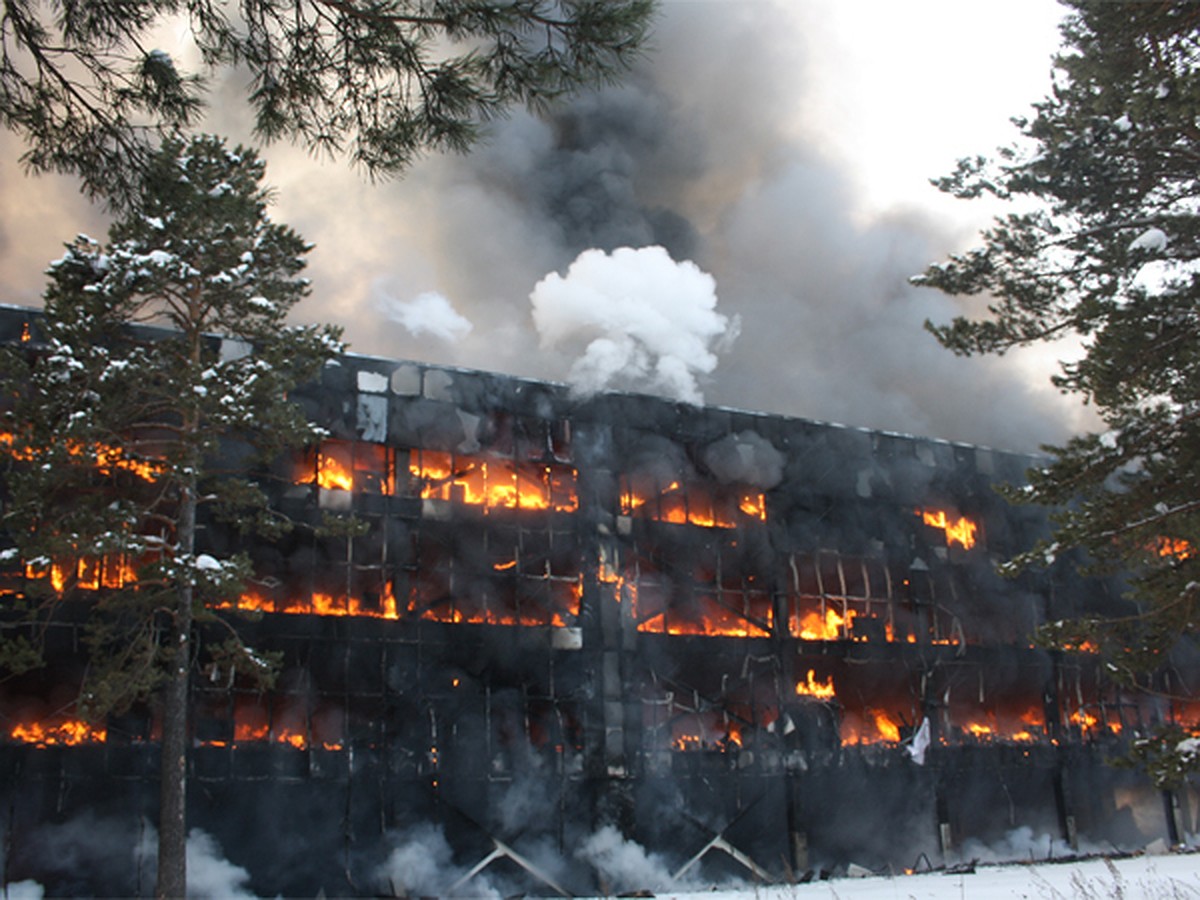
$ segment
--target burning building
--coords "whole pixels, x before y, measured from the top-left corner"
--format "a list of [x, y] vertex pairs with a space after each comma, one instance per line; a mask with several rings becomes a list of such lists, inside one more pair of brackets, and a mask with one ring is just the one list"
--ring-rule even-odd
[[[251, 548], [257, 577], [235, 604], [255, 614], [243, 626], [254, 647], [282, 654], [281, 678], [269, 694], [197, 678], [193, 684], [189, 814], [262, 893], [363, 895], [416, 890], [385, 875], [388, 856], [414, 834], [436, 832], [462, 876], [440, 889], [463, 893], [481, 871], [539, 893], [591, 892], [615, 887], [578, 849], [603, 828], [660, 856], [673, 873], [783, 880], [849, 863], [902, 870], [918, 859], [955, 861], [967, 846], [998, 842], [1021, 827], [1075, 846], [1128, 848], [1196, 832], [1196, 798], [1187, 791], [1160, 794], [1141, 775], [1106, 765], [1133, 733], [1161, 721], [1191, 721], [1176, 667], [1156, 674], [1157, 696], [1112, 684], [1094, 653], [1039, 650], [1030, 637], [1040, 623], [1121, 606], [1119, 584], [1081, 577], [1066, 558], [1043, 573], [1002, 581], [993, 566], [1046, 533], [1044, 512], [1005, 504], [991, 486], [1020, 480], [1033, 459], [990, 449], [632, 395], [573, 398], [562, 386], [435, 366], [346, 355], [293, 397], [331, 436], [278, 468], [277, 505], [296, 521], [317, 524], [326, 513], [351, 514], [367, 527], [336, 537], [308, 527]], [[120, 561], [80, 564], [77, 611], [46, 626], [47, 668], [0, 684], [6, 881], [36, 877], [56, 892], [139, 893], [151, 884], [125, 857], [60, 872], [45, 846], [79, 823], [132, 844], [155, 816], [158, 761], [153, 707], [90, 726], [71, 718], [71, 703], [83, 665], [82, 620], [90, 595], [124, 583]], [[37, 327], [31, 311], [3, 309], [0, 339], [13, 341]], [[209, 523], [200, 539], [217, 556], [237, 539]], [[18, 566], [7, 573], [10, 599], [25, 579], [65, 576]]]

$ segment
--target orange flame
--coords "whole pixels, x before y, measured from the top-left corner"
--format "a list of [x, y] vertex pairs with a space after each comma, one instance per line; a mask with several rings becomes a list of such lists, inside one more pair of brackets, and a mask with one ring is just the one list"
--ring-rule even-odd
[[899, 725], [895, 722], [885, 713], [881, 711], [873, 711], [872, 715], [875, 728], [882, 740], [895, 743], [900, 741], [900, 734]]
[[[236, 608], [251, 611], [299, 615], [348, 616], [399, 620], [399, 610], [390, 581], [376, 605], [369, 605], [360, 598], [351, 596], [344, 597], [314, 592], [307, 603], [295, 600], [275, 601], [253, 592], [244, 593], [237, 599]], [[235, 604], [231, 602], [217, 604], [217, 608], [233, 608]]]
[[700, 527], [732, 529], [739, 525], [738, 514], [761, 521], [767, 518], [765, 496], [762, 492], [744, 488], [732, 496], [727, 492], [720, 496], [709, 486], [702, 483], [693, 483], [685, 487], [681, 482], [673, 481], [652, 497], [639, 494], [626, 483], [619, 496], [621, 515], [631, 515], [674, 524], [688, 524]]
[[112, 555], [98, 559], [80, 559], [73, 562], [53, 563], [47, 566], [40, 566], [27, 563], [25, 567], [25, 577], [31, 580], [49, 579], [51, 586], [56, 593], [63, 594], [71, 578], [75, 578], [74, 587], [84, 590], [118, 589], [137, 582], [137, 570], [123, 555]]
[[768, 631], [731, 612], [726, 611], [720, 618], [707, 617], [697, 620], [689, 620], [673, 618], [668, 624], [666, 613], [662, 613], [648, 619], [638, 625], [638, 631], [645, 633], [667, 634], [679, 636], [735, 637], [740, 638], [760, 638], [770, 636]]
[[865, 745], [881, 743], [899, 743], [901, 737], [899, 724], [889, 713], [876, 709], [867, 709], [860, 714], [853, 712], [847, 712], [841, 722], [839, 732], [843, 745]]
[[797, 695], [810, 697], [820, 700], [830, 700], [835, 698], [836, 694], [832, 676], [828, 677], [825, 682], [816, 682], [814, 669], [810, 669], [807, 673], [807, 679], [796, 684], [795, 691]]
[[1068, 718], [1069, 723], [1081, 729], [1084, 733], [1097, 735], [1107, 731], [1117, 735], [1121, 732], [1121, 723], [1116, 721], [1108, 721], [1102, 722], [1096, 714], [1079, 709], [1072, 713]]
[[835, 641], [843, 639], [846, 633], [844, 629], [848, 628], [857, 614], [855, 610], [847, 610], [844, 616], [830, 606], [823, 615], [817, 611], [810, 611], [792, 621], [792, 634], [804, 640], [823, 641]]
[[296, 484], [314, 484], [321, 489], [351, 491], [354, 486], [353, 473], [340, 461], [328, 454], [318, 451], [315, 469], [302, 474], [296, 480]]
[[51, 723], [36, 722], [16, 724], [10, 732], [10, 739], [18, 742], [32, 744], [39, 747], [58, 746], [75, 746], [86, 743], [100, 743], [106, 740], [106, 729], [102, 726], [94, 726], [84, 721], [67, 719]]
[[766, 515], [765, 496], [761, 493], [756, 493], [748, 492], [744, 494], [739, 502], [739, 508], [741, 512], [747, 515], [758, 519], [762, 521], [766, 521]]
[[995, 728], [989, 724], [978, 722], [972, 722], [964, 725], [963, 729], [978, 740], [989, 740], [996, 732]]
[[1175, 538], [1159, 537], [1151, 544], [1150, 551], [1161, 557], [1172, 557], [1181, 561], [1191, 558], [1194, 552], [1193, 548], [1188, 541]]
[[575, 512], [578, 507], [575, 470], [559, 466], [518, 462], [506, 459], [459, 456], [431, 451], [422, 451], [419, 459], [414, 455], [409, 467], [410, 474], [423, 484], [420, 494], [422, 499], [452, 500], [489, 509], [549, 510], [557, 512]]
[[976, 543], [975, 537], [978, 525], [965, 517], [960, 517], [956, 520], [951, 521], [946, 511], [925, 509], [924, 511], [917, 510], [917, 514], [922, 516], [925, 525], [944, 530], [947, 546], [957, 542], [965, 549], [971, 549]]
[[300, 750], [305, 750], [312, 746], [331, 751], [343, 750], [342, 742], [332, 741], [310, 742], [308, 737], [301, 731], [282, 726], [273, 732], [265, 723], [260, 721], [235, 721], [233, 741], [219, 740], [202, 741], [202, 746], [222, 748], [250, 743], [261, 743], [268, 742], [287, 745]]
[[[163, 464], [157, 461], [132, 458], [124, 449], [100, 443], [86, 445], [78, 441], [70, 440], [65, 445], [68, 453], [75, 457], [90, 457], [94, 460], [97, 471], [105, 475], [112, 475], [114, 470], [127, 471], [147, 481], [153, 482], [163, 472]], [[8, 446], [16, 459], [27, 462], [33, 458], [33, 450], [16, 450], [15, 436], [10, 432], [0, 432], [0, 445]]]

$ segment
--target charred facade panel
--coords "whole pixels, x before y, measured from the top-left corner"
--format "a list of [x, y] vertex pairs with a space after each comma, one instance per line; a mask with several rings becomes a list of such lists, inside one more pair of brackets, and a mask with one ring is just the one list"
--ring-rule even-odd
[[[330, 437], [304, 454], [276, 463], [277, 503], [304, 528], [249, 548], [257, 576], [234, 604], [258, 616], [243, 626], [254, 647], [282, 654], [279, 684], [267, 694], [248, 691], [219, 671], [194, 680], [191, 814], [263, 893], [373, 895], [390, 889], [380, 872], [387, 855], [417, 829], [438, 831], [464, 870], [489, 859], [520, 889], [596, 891], [604, 882], [575, 852], [584, 839], [609, 825], [686, 873], [781, 879], [849, 863], [903, 869], [920, 857], [953, 862], [971, 842], [1000, 845], [1020, 827], [1075, 845], [1135, 846], [1194, 826], [1196, 802], [1186, 792], [1164, 800], [1142, 777], [1103, 764], [1132, 733], [1160, 721], [1195, 721], [1197, 705], [1153, 700], [1110, 683], [1093, 654], [1040, 651], [1029, 642], [1038, 624], [1097, 608], [1120, 608], [1119, 584], [1083, 579], [1064, 561], [1044, 575], [1004, 581], [993, 566], [1046, 533], [1044, 514], [1004, 503], [991, 485], [1020, 478], [1033, 459], [988, 449], [621, 394], [578, 400], [556, 385], [402, 362], [346, 356], [293, 396]], [[139, 875], [102, 868], [81, 887], [36, 854], [35, 836], [90, 816], [132, 835], [155, 817], [156, 710], [145, 707], [90, 731], [71, 720], [71, 697], [86, 659], [79, 632], [78, 615], [48, 629], [51, 668], [1, 685], [8, 878], [36, 877], [56, 891], [145, 892]], [[318, 529], [326, 515], [353, 516], [363, 527], [344, 534]], [[201, 534], [214, 554], [238, 542], [210, 522]], [[25, 313], [0, 315], [0, 333], [19, 340]], [[53, 572], [8, 571], [7, 588]], [[97, 592], [119, 577], [78, 572]], [[1185, 687], [1196, 669], [1162, 674]]]

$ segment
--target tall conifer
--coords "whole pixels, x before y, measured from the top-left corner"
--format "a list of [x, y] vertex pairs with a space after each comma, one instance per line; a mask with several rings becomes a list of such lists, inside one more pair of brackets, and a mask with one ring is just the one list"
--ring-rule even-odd
[[245, 531], [273, 531], [287, 526], [270, 508], [255, 463], [319, 436], [288, 397], [289, 389], [312, 378], [341, 346], [336, 328], [288, 326], [287, 315], [309, 290], [300, 274], [308, 247], [295, 232], [268, 219], [263, 164], [254, 151], [203, 136], [169, 140], [153, 158], [131, 206], [112, 226], [105, 245], [81, 235], [50, 268], [40, 342], [9, 354], [9, 389], [16, 402], [6, 415], [10, 467], [4, 525], [17, 546], [9, 552], [29, 565], [43, 596], [32, 614], [44, 617], [63, 599], [83, 597], [93, 603], [89, 623], [90, 661], [79, 705], [96, 718], [153, 694], [162, 699], [162, 777], [158, 895], [183, 897], [189, 676], [198, 664], [230, 667], [249, 676], [271, 677], [270, 661], [242, 644], [232, 626], [214, 646], [197, 646], [195, 626], [217, 618], [213, 602], [236, 597], [249, 570], [246, 558], [205, 553], [196, 528], [207, 517], [220, 518]]
[[1200, 7], [1195, 4], [1066, 0], [1071, 11], [1062, 28], [1066, 46], [1055, 59], [1053, 95], [1034, 105], [1033, 117], [1015, 120], [1025, 140], [992, 159], [961, 160], [957, 172], [939, 182], [941, 188], [965, 199], [990, 194], [1018, 207], [982, 234], [982, 246], [932, 266], [915, 281], [955, 295], [986, 297], [988, 316], [928, 326], [943, 344], [959, 354], [1002, 353], [1011, 348], [1069, 337], [1079, 340], [1083, 353], [1053, 380], [1062, 390], [1078, 394], [1099, 413], [1105, 428], [1048, 449], [1054, 461], [1030, 473], [1031, 483], [1012, 497], [1058, 507], [1054, 538], [1007, 564], [1010, 573], [1046, 563], [1068, 548], [1084, 548], [1097, 567], [1129, 573], [1130, 596], [1136, 605], [1127, 616], [1055, 624], [1045, 636], [1060, 646], [1098, 645], [1110, 671], [1127, 683], [1145, 684], [1144, 672], [1161, 667], [1182, 635], [1194, 635], [1200, 623], [1200, 122]]

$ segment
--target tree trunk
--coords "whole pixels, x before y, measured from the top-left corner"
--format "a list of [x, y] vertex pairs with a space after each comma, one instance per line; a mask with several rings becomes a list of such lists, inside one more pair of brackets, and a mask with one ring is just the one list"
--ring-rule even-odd
[[[193, 587], [189, 573], [179, 580], [173, 627], [168, 639], [172, 642], [171, 656], [164, 693], [162, 733], [158, 860], [156, 897], [173, 900], [186, 896], [186, 806], [189, 679], [191, 656], [190, 634], [192, 622]], [[195, 543], [196, 494], [193, 483], [183, 487], [178, 528], [178, 555], [189, 560], [194, 555]]]

